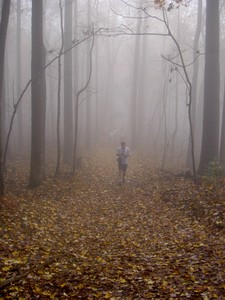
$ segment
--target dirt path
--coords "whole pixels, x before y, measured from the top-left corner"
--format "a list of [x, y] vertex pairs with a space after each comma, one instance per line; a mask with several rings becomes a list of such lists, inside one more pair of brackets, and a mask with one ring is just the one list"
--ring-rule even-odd
[[6, 277], [11, 277], [27, 270], [28, 265], [39, 265], [51, 257], [57, 257], [49, 267], [30, 272], [26, 280], [9, 286], [2, 291], [2, 299], [167, 299], [224, 299], [225, 289], [224, 281], [225, 277], [224, 236], [212, 234], [204, 225], [169, 203], [165, 202], [162, 196], [166, 184], [147, 164], [132, 158], [128, 171], [128, 183], [117, 186], [117, 173], [116, 158], [100, 152], [98, 157], [92, 157], [84, 168], [78, 172], [75, 179], [47, 183], [37, 191], [29, 191], [18, 197], [14, 197], [14, 208], [4, 210], [1, 216], [4, 225], [1, 232], [3, 244], [1, 281]]

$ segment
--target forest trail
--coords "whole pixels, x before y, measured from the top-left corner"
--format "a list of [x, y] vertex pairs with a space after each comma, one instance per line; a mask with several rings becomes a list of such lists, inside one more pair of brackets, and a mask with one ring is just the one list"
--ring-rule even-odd
[[192, 203], [190, 199], [204, 194], [202, 188], [196, 189], [191, 181], [183, 178], [165, 178], [159, 175], [148, 161], [138, 159], [135, 155], [131, 157], [127, 175], [127, 182], [120, 187], [117, 183], [117, 164], [115, 154], [102, 151], [88, 159], [81, 170], [78, 170], [76, 177], [68, 179], [47, 180], [43, 186], [35, 190], [26, 190], [19, 195], [12, 194], [6, 197], [1, 212], [1, 261], [0, 266], [1, 280], [0, 285], [7, 279], [19, 274], [26, 274], [23, 279], [14, 282], [0, 291], [0, 299], [109, 299], [113, 300], [124, 299], [224, 299], [225, 289], [224, 278], [225, 280], [224, 228], [210, 226], [204, 219], [204, 214], [196, 205], [196, 214], [185, 204], [187, 200]]

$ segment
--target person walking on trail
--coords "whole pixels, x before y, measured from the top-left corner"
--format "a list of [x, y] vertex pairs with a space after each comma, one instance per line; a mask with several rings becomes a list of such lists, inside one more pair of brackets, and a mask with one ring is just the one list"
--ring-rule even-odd
[[128, 163], [128, 158], [130, 155], [130, 149], [127, 147], [125, 142], [121, 142], [121, 146], [117, 148], [117, 150], [116, 154], [118, 163], [119, 175], [119, 184], [125, 183], [126, 171], [127, 171]]

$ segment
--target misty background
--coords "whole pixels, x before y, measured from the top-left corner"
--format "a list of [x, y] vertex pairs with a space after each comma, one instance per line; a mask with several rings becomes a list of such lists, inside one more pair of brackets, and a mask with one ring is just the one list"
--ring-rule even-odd
[[[206, 1], [151, 1], [137, 0], [131, 1], [115, 0], [111, 1], [71, 0], [59, 1], [43, 0], [43, 40], [44, 46], [41, 53], [45, 56], [46, 110], [44, 131], [45, 139], [43, 144], [45, 156], [44, 164], [58, 162], [58, 171], [62, 163], [74, 166], [75, 171], [79, 159], [87, 152], [98, 147], [115, 149], [123, 139], [135, 154], [144, 153], [153, 159], [154, 163], [164, 168], [183, 168], [192, 170], [189, 109], [190, 105], [188, 79], [192, 85], [192, 119], [195, 162], [197, 167], [201, 156], [205, 80], [206, 46], [206, 24], [207, 8]], [[20, 100], [21, 95], [32, 77], [32, 47], [35, 48], [35, 38], [32, 32], [32, 1], [24, 0], [11, 1], [6, 44], [4, 78], [4, 145], [12, 125], [7, 152], [7, 162], [15, 161], [19, 159], [30, 161], [32, 126], [33, 121], [31, 103], [32, 93], [30, 84]], [[219, 62], [219, 83], [217, 89], [219, 93], [219, 105], [218, 116], [219, 128], [218, 135], [222, 134], [224, 87], [224, 39], [225, 35], [224, 28], [225, 1], [214, 1], [220, 19], [219, 32], [219, 48], [215, 48], [214, 54]], [[217, 150], [216, 160], [222, 154]], [[37, 24], [42, 22], [37, 14]], [[219, 17], [211, 12], [210, 17]], [[211, 102], [216, 100], [211, 96]]]

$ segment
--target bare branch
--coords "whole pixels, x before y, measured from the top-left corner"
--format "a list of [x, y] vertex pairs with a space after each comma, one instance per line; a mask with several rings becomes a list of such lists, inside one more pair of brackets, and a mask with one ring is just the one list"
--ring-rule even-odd
[[152, 15], [147, 12], [146, 8], [142, 7], [138, 7], [134, 6], [131, 4], [123, 0], [120, 1], [122, 2], [126, 5], [136, 10], [141, 10], [145, 13], [146, 17], [133, 17], [125, 16], [118, 14], [119, 15], [125, 18], [129, 18], [138, 19], [143, 18], [141, 19], [150, 18], [155, 19], [161, 22], [164, 22], [163, 19], [158, 18], [160, 17], [154, 16]]
[[[27, 83], [25, 87], [17, 101], [14, 106], [14, 108], [10, 122], [9, 128], [6, 139], [6, 144], [4, 149], [3, 158], [3, 169], [5, 169], [6, 157], [7, 152], [9, 143], [10, 136], [12, 131], [14, 119], [19, 105], [24, 95], [28, 89], [31, 84], [32, 80], [30, 79]], [[69, 48], [61, 53], [60, 53], [46, 64], [42, 71], [43, 71], [46, 69], [54, 62], [60, 57], [66, 53], [72, 50], [72, 49], [86, 41], [92, 37], [98, 34], [102, 29], [103, 28], [99, 28], [97, 31], [93, 32], [85, 38], [76, 42]]]

